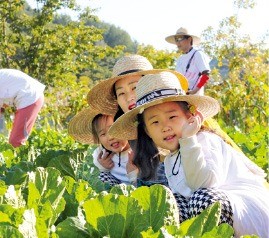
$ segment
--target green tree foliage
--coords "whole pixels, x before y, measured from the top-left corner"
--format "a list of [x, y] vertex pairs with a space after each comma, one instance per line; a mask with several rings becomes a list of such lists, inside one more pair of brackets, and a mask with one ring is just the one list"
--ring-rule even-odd
[[175, 52], [170, 52], [166, 50], [156, 50], [153, 46], [149, 45], [145, 46], [146, 45], [142, 45], [138, 47], [138, 54], [145, 56], [151, 63], [152, 64], [154, 68], [163, 69], [175, 69], [175, 61], [179, 54]]
[[125, 46], [124, 52], [129, 52], [133, 53], [137, 52], [138, 43], [137, 42], [132, 40], [129, 34], [124, 30], [112, 24], [107, 23], [96, 20], [90, 20], [86, 22], [86, 25], [93, 26], [94, 26], [100, 29], [104, 29], [103, 35], [104, 39], [103, 38], [103, 43], [109, 45], [107, 46], [113, 47], [121, 45]]
[[124, 45], [126, 46], [126, 50], [125, 51], [134, 53], [135, 51], [136, 53], [137, 43], [133, 42], [128, 33], [127, 33], [118, 27], [111, 25], [105, 33], [104, 36], [104, 40], [109, 46], [114, 47], [118, 45]]
[[[218, 121], [229, 134], [241, 147], [243, 151], [257, 163], [266, 170], [268, 169], [268, 117], [269, 113], [268, 106], [268, 58], [269, 54], [267, 46], [264, 39], [257, 43], [253, 43], [248, 35], [239, 35], [240, 24], [236, 15], [226, 18], [220, 22], [219, 29], [215, 30], [208, 28], [204, 33], [205, 38], [204, 47], [208, 54], [215, 59], [218, 64], [212, 71], [212, 82], [206, 89], [208, 94], [218, 99], [221, 104], [222, 108], [221, 112], [217, 115]], [[225, 68], [225, 78], [221, 73]]]
[[[111, 48], [111, 47], [97, 44], [103, 39], [102, 30], [92, 26], [85, 25], [86, 20], [93, 18], [89, 11], [82, 12], [79, 21], [65, 21], [66, 25], [58, 24], [53, 24], [55, 12], [62, 7], [67, 7], [74, 9], [75, 6], [73, 1], [46, 0], [48, 1], [37, 1], [40, 5], [32, 11], [32, 15], [25, 15], [23, 1], [2, 1], [0, 7], [1, 17], [0, 22], [1, 26], [0, 31], [1, 40], [0, 45], [1, 56], [0, 61], [1, 67], [5, 68], [16, 68], [21, 70], [36, 78], [47, 86], [46, 91], [46, 103], [49, 107], [45, 106], [43, 111], [46, 116], [50, 115], [50, 123], [57, 125], [65, 124], [66, 119], [68, 115], [73, 116], [82, 106], [86, 104], [85, 98], [86, 94], [95, 81], [107, 76], [109, 69], [104, 68], [104, 64], [99, 64], [101, 61], [108, 62], [110, 58], [114, 58], [122, 51], [122, 47]], [[84, 78], [85, 72], [90, 72]]]

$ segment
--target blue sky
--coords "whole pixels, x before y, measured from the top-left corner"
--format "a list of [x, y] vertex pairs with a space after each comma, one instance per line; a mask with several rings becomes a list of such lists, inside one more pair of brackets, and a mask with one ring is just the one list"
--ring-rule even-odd
[[[170, 50], [176, 47], [168, 43], [163, 39], [167, 36], [175, 33], [177, 29], [182, 26], [188, 28], [194, 35], [198, 35], [209, 26], [217, 29], [220, 21], [234, 14], [238, 14], [240, 22], [242, 23], [241, 34], [248, 34], [255, 40], [269, 32], [269, 19], [268, 14], [269, 4], [269, 0], [256, 0], [257, 5], [252, 9], [247, 10], [234, 8], [233, 4], [233, 0], [170, 0], [163, 1], [149, 0], [138, 0], [134, 1], [126, 0], [77, 0], [77, 3], [82, 7], [96, 8], [96, 14], [101, 20], [115, 25], [128, 32], [132, 38], [140, 43], [153, 45], [156, 49], [166, 49]], [[74, 14], [68, 11], [63, 10], [67, 14]], [[27, 0], [32, 6], [33, 0]]]

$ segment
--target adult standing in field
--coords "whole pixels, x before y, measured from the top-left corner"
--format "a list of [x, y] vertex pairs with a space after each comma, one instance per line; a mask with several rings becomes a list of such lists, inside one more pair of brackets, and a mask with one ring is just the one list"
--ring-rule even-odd
[[176, 62], [176, 70], [185, 76], [188, 80], [189, 84], [189, 88], [187, 94], [193, 94], [204, 95], [204, 87], [209, 79], [210, 67], [209, 62], [209, 58], [202, 50], [194, 48], [194, 45], [198, 45], [200, 42], [200, 38], [192, 34], [185, 28], [182, 27], [177, 30], [176, 34], [171, 35], [165, 38], [168, 43], [175, 44], [180, 52], [182, 52], [182, 55], [180, 55]]
[[[208, 82], [209, 78], [210, 68], [209, 61], [209, 57], [201, 50], [194, 47], [194, 45], [198, 45], [201, 41], [199, 37], [194, 35], [189, 32], [186, 28], [180, 27], [175, 34], [169, 36], [164, 39], [171, 44], [176, 44], [178, 48], [183, 54], [178, 57], [176, 64], [176, 70], [185, 76], [188, 80], [189, 86], [188, 90], [186, 94], [189, 95], [195, 94], [198, 95], [204, 95], [204, 85]], [[240, 151], [242, 150], [234, 142], [220, 127], [217, 121], [212, 118], [208, 118], [204, 123], [204, 125], [213, 130], [217, 131], [228, 142], [235, 148]]]
[[35, 122], [39, 112], [43, 106], [44, 98], [44, 93], [45, 86], [37, 80], [33, 78], [21, 71], [14, 69], [0, 69], [0, 106], [1, 110], [0, 114], [3, 113], [6, 107], [14, 107], [16, 110], [11, 132], [9, 138], [9, 143], [14, 147], [18, 147], [24, 144], [27, 140], [30, 134]]

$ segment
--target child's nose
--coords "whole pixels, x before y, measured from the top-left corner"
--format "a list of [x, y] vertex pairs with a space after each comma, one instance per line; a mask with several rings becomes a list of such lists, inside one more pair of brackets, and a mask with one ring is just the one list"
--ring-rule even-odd
[[162, 131], [165, 132], [172, 130], [171, 129], [171, 127], [170, 126], [166, 124], [165, 126], [164, 124]]

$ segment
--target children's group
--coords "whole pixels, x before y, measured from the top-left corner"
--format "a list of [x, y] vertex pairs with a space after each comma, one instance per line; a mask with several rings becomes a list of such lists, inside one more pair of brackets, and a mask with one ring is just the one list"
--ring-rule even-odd
[[[175, 70], [163, 69], [155, 69], [146, 57], [134, 54], [125, 55], [118, 59], [113, 68], [111, 77], [103, 80], [88, 91], [87, 100], [88, 106], [73, 117], [68, 126], [68, 132], [75, 140], [84, 144], [97, 145], [92, 155], [94, 164], [100, 171], [99, 176], [100, 180], [108, 183], [112, 186], [122, 183], [137, 186], [150, 186], [154, 184], [161, 184], [172, 190], [177, 202], [180, 222], [197, 215], [215, 202], [221, 202], [221, 212], [220, 223], [227, 223], [233, 227], [236, 238], [245, 235], [256, 235], [264, 238], [269, 236], [269, 191], [265, 172], [248, 158], [244, 154], [234, 142], [221, 128], [213, 117], [221, 110], [218, 100], [206, 95], [205, 86], [210, 79], [210, 68], [208, 56], [196, 46], [200, 43], [200, 38], [194, 34], [190, 33], [186, 28], [180, 27], [175, 33], [165, 38], [168, 43], [175, 44], [181, 54], [177, 60]], [[45, 86], [29, 76], [17, 70], [0, 69], [0, 105], [3, 111], [5, 107], [15, 105], [16, 111], [13, 127], [10, 137], [10, 143], [15, 147], [22, 145], [26, 140], [42, 107], [44, 97], [43, 93]]]

